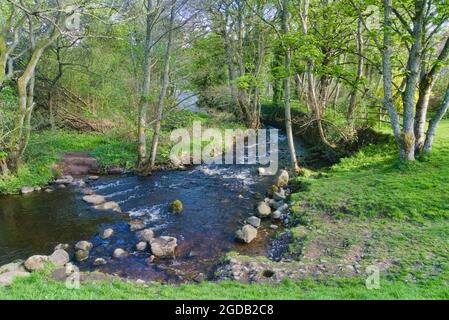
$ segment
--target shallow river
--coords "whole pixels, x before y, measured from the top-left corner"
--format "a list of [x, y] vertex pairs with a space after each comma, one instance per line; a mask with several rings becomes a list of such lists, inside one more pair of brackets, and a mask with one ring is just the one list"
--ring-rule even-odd
[[[267, 255], [267, 242], [274, 231], [269, 228], [271, 221], [265, 221], [259, 231], [258, 239], [247, 245], [236, 243], [234, 239], [235, 231], [242, 225], [242, 221], [254, 213], [257, 193], [264, 194], [273, 181], [273, 177], [258, 176], [256, 166], [242, 165], [236, 166], [200, 165], [187, 170], [158, 172], [148, 177], [137, 177], [132, 175], [103, 177], [90, 185], [97, 194], [105, 196], [107, 200], [118, 202], [125, 214], [97, 212], [82, 201], [82, 194], [74, 187], [56, 190], [52, 193], [40, 192], [24, 196], [0, 196], [0, 265], [18, 259], [23, 259], [35, 254], [50, 254], [57, 243], [73, 244], [80, 240], [88, 240], [93, 242], [94, 248], [88, 261], [78, 265], [85, 270], [98, 270], [136, 279], [175, 282], [196, 278], [200, 273], [207, 277], [211, 277], [219, 258], [229, 251], [233, 250], [250, 255]], [[134, 217], [142, 218], [155, 232], [156, 236], [166, 235], [178, 238], [177, 258], [173, 260], [158, 260], [151, 264], [147, 263], [148, 253], [138, 253], [133, 249], [137, 241], [134, 234], [130, 232], [127, 222]], [[177, 198], [183, 202], [184, 210], [182, 214], [176, 215], [168, 213], [168, 204]], [[111, 259], [112, 253], [118, 246], [132, 253], [129, 257], [121, 259]], [[111, 226], [115, 232], [111, 238], [103, 241], [98, 235], [98, 231]], [[285, 136], [280, 135], [280, 156], [284, 155], [283, 162], [287, 161]], [[105, 258], [109, 263], [100, 267], [93, 267], [93, 261], [99, 257]], [[302, 152], [298, 143], [298, 153]]]

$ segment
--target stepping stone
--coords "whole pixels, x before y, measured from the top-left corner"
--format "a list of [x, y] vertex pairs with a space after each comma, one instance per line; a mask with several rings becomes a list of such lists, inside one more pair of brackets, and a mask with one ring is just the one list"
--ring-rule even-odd
[[87, 195], [83, 197], [83, 200], [88, 203], [95, 205], [99, 205], [105, 203], [106, 201], [104, 197], [99, 195]]

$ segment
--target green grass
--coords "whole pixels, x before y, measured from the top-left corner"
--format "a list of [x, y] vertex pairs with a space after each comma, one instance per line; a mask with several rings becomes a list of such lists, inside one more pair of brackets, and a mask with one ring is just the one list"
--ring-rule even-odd
[[298, 178], [306, 190], [295, 195], [295, 200], [312, 208], [322, 210], [330, 214], [349, 214], [358, 216], [383, 217], [420, 221], [424, 218], [436, 219], [449, 217], [449, 195], [447, 191], [449, 187], [449, 121], [444, 121], [441, 125], [435, 143], [433, 153], [414, 162], [405, 164], [397, 161], [397, 152], [393, 142], [382, 145], [372, 145], [365, 147], [352, 157], [343, 159], [328, 172], [322, 179], [306, 179]]
[[[345, 159], [323, 174], [314, 174], [309, 178], [297, 178], [303, 187], [301, 191], [293, 195], [295, 216], [302, 226], [292, 227], [294, 241], [290, 250], [299, 252], [301, 259], [300, 267], [312, 269], [318, 265], [326, 265], [327, 274], [314, 277], [308, 272], [304, 279], [296, 282], [284, 281], [277, 285], [243, 284], [231, 282], [192, 284], [179, 286], [152, 284], [148, 288], [116, 280], [84, 283], [79, 290], [69, 290], [61, 283], [52, 280], [44, 273], [33, 274], [30, 278], [17, 280], [11, 287], [0, 289], [0, 299], [449, 299], [449, 198], [448, 194], [449, 180], [449, 120], [441, 124], [432, 154], [409, 164], [398, 163], [394, 144], [374, 145], [365, 147], [352, 157]], [[368, 290], [365, 285], [365, 269], [371, 265], [380, 266], [380, 289]], [[358, 266], [360, 273], [346, 274], [340, 271], [339, 266]]]
[[217, 283], [206, 282], [199, 284], [194, 284], [177, 286], [153, 284], [146, 288], [142, 286], [117, 280], [82, 283], [79, 289], [67, 289], [64, 283], [51, 280], [43, 274], [35, 273], [31, 277], [16, 280], [12, 287], [0, 288], [0, 299], [38, 299], [42, 300], [59, 299], [152, 299], [243, 299], [268, 300], [287, 299], [293, 300], [306, 299], [449, 299], [449, 288], [446, 281], [441, 278], [428, 281], [424, 283], [413, 283], [397, 282], [381, 279], [379, 289], [366, 289], [365, 279], [360, 277], [344, 279], [306, 280], [299, 282], [284, 281], [278, 285], [247, 285], [229, 281]]

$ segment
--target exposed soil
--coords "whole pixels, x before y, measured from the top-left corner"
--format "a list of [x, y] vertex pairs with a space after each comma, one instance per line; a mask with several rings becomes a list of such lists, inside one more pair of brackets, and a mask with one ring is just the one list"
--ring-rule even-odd
[[63, 175], [74, 175], [74, 176], [78, 175], [97, 174], [99, 171], [99, 167], [96, 159], [90, 156], [84, 152], [75, 152], [73, 153], [67, 153], [63, 155], [60, 162], [57, 166]]

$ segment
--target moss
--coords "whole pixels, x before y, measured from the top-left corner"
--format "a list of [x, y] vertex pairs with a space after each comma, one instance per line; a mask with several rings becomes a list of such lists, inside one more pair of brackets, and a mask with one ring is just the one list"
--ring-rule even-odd
[[169, 210], [171, 213], [178, 214], [182, 213], [183, 209], [183, 205], [181, 201], [179, 200], [174, 200], [170, 205]]

